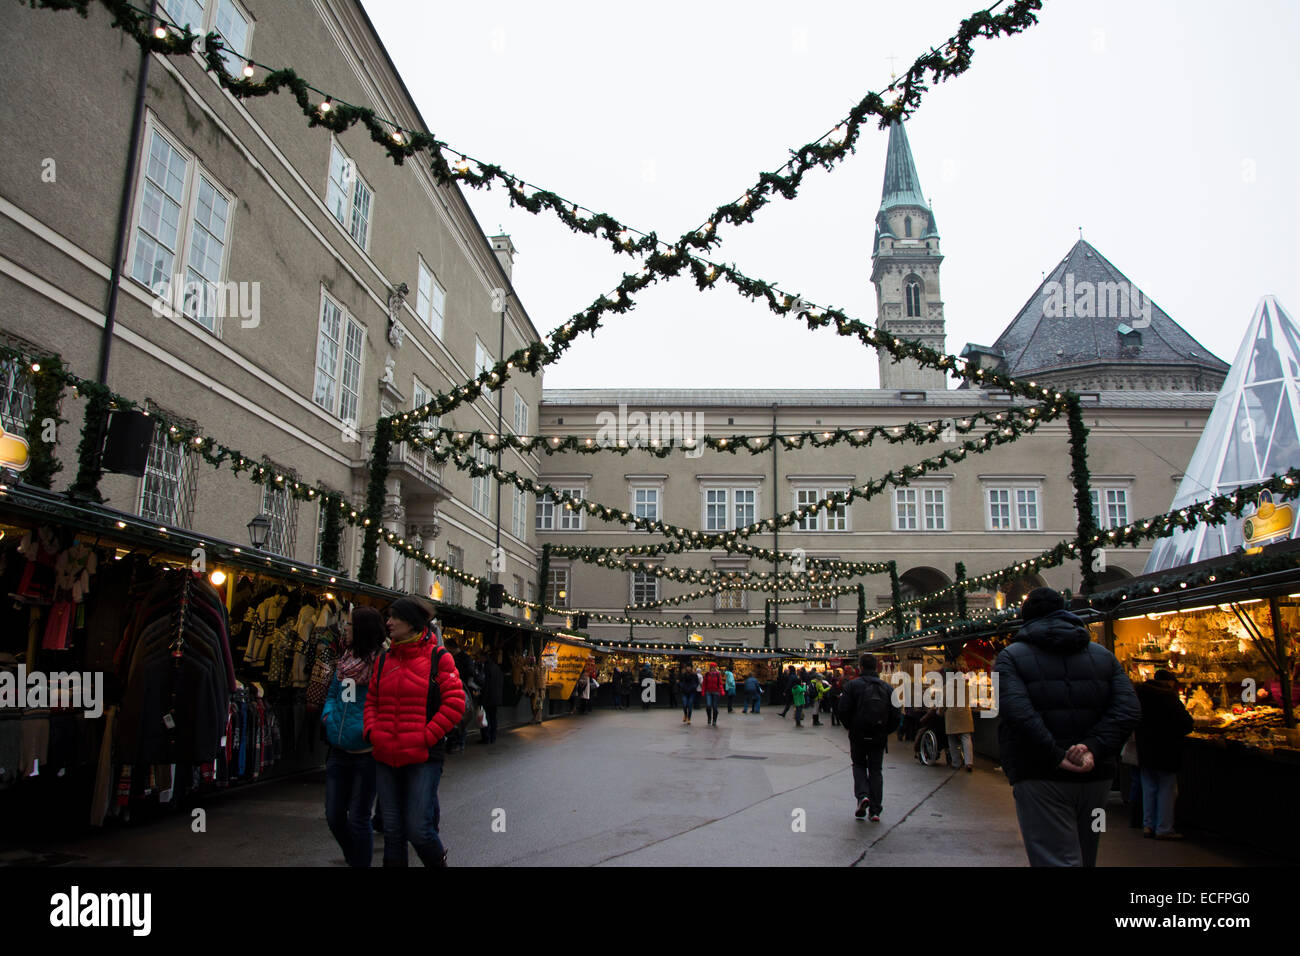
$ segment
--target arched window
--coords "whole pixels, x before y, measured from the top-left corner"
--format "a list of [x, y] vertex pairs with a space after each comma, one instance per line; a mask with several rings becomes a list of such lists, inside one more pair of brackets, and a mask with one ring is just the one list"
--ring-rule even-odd
[[905, 313], [907, 317], [921, 317], [921, 282], [915, 278], [909, 278], [905, 284]]
[[910, 216], [906, 216], [904, 221], [905, 237], [910, 239], [912, 236], [912, 220]]

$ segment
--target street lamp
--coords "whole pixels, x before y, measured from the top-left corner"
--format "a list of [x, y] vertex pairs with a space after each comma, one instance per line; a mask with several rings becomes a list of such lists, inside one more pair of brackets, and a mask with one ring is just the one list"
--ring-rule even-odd
[[250, 542], [253, 548], [260, 549], [265, 545], [270, 533], [272, 522], [270, 517], [263, 513], [260, 513], [247, 524], [250, 537]]

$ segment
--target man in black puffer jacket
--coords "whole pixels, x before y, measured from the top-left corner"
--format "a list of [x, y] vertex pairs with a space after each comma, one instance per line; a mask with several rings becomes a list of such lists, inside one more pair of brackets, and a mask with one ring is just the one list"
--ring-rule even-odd
[[1118, 660], [1102, 646], [1091, 642], [1081, 619], [1066, 610], [1062, 594], [1050, 588], [1038, 588], [1029, 593], [1022, 607], [1023, 625], [1015, 642], [997, 657], [1000, 761], [1013, 790], [1019, 824], [1031, 866], [1095, 866], [1100, 835], [1097, 825], [1115, 773], [1115, 759], [1141, 716], [1138, 699]]

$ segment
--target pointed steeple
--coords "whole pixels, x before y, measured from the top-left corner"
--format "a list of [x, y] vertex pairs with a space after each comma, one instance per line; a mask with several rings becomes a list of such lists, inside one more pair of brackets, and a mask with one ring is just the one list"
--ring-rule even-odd
[[890, 127], [880, 212], [884, 212], [896, 206], [916, 206], [928, 211], [904, 126], [901, 122], [894, 122]]

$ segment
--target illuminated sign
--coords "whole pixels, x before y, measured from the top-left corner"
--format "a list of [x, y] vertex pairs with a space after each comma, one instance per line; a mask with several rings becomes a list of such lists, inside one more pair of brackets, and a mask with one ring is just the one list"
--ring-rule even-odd
[[25, 439], [0, 427], [0, 466], [6, 467], [21, 472], [26, 470], [30, 460], [28, 443]]
[[1289, 505], [1275, 505], [1270, 492], [1266, 490], [1260, 493], [1259, 503], [1254, 514], [1243, 522], [1242, 528], [1243, 540], [1248, 547], [1254, 548], [1290, 538], [1295, 516], [1293, 508]]

